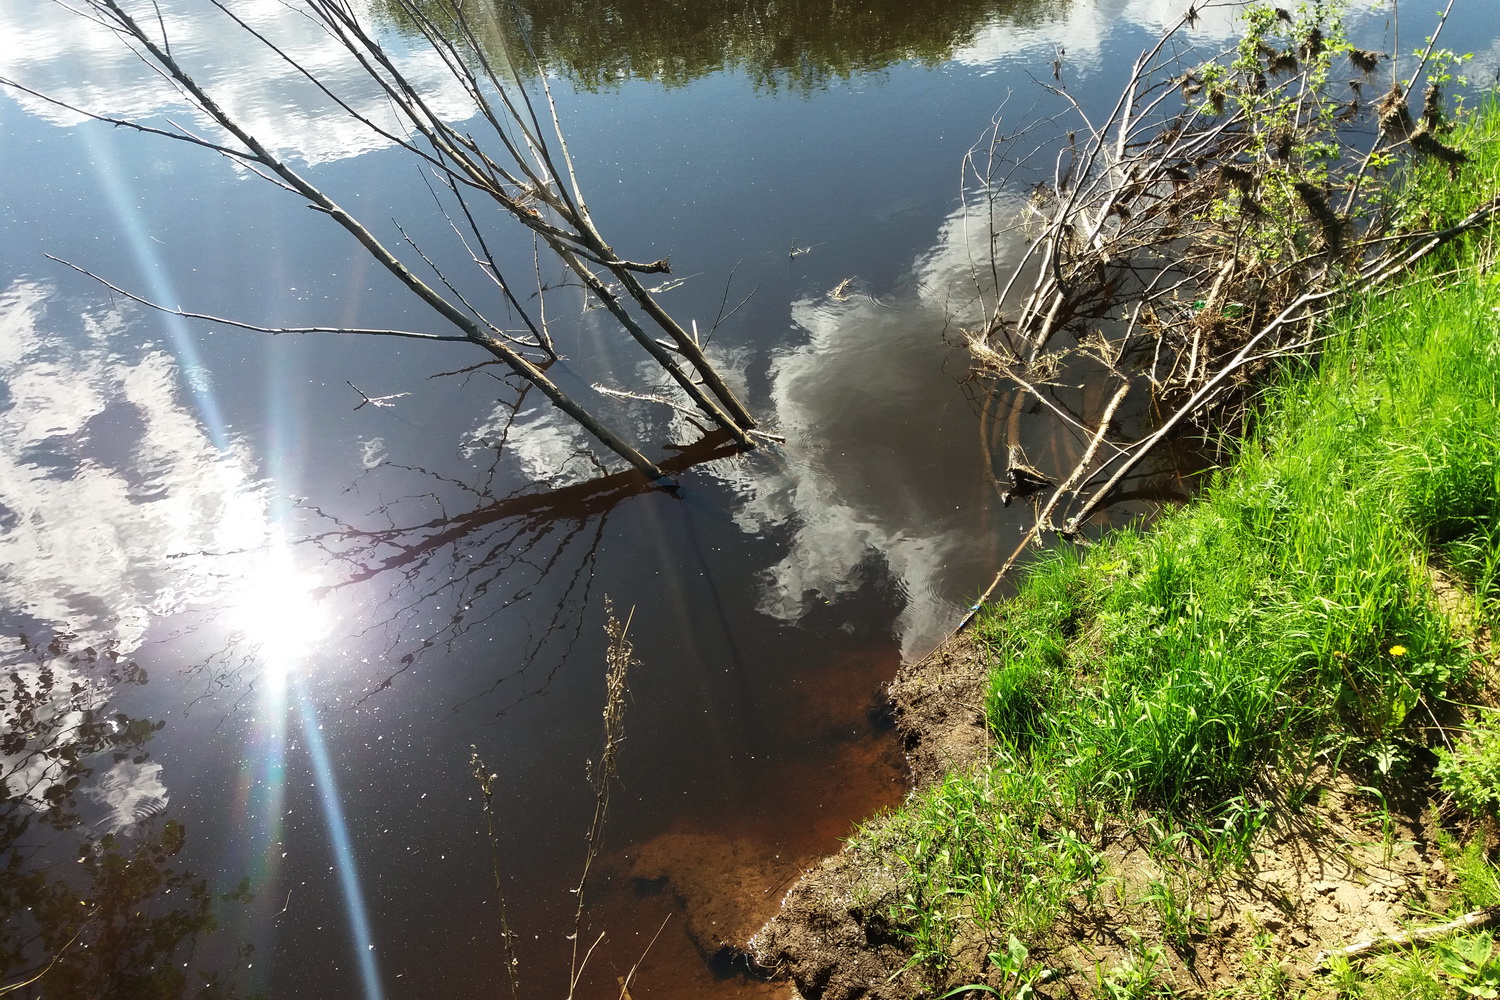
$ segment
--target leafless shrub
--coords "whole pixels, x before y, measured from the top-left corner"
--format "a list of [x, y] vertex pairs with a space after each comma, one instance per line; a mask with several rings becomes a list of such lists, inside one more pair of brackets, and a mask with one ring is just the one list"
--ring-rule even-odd
[[[623, 258], [604, 240], [589, 212], [543, 71], [535, 74], [537, 97], [524, 86], [508, 52], [495, 58], [480, 41], [485, 29], [473, 19], [498, 16], [495, 9], [448, 0], [389, 0], [389, 5], [419, 34], [469, 100], [483, 132], [450, 123], [344, 0], [287, 0], [324, 31], [376, 87], [398, 123], [387, 125], [363, 113], [355, 103], [221, 0], [208, 0], [251, 43], [266, 47], [376, 138], [407, 151], [426, 171], [444, 219], [482, 278], [478, 290], [464, 288], [402, 229], [401, 245], [387, 245], [366, 224], [283, 158], [213, 96], [172, 49], [168, 23], [152, 0], [53, 0], [81, 17], [110, 29], [211, 125], [212, 135], [172, 122], [165, 127], [76, 108], [13, 79], [0, 77], [0, 85], [28, 93], [98, 121], [198, 146], [225, 158], [311, 205], [349, 233], [375, 261], [457, 332], [448, 336], [412, 331], [326, 327], [272, 328], [162, 305], [110, 284], [114, 291], [164, 312], [272, 333], [329, 333], [467, 341], [485, 351], [532, 385], [604, 445], [654, 481], [667, 480], [663, 471], [583, 404], [565, 394], [546, 374], [545, 366], [557, 357], [542, 309], [533, 316], [502, 269], [480, 207], [497, 208], [552, 254], [676, 383], [693, 407], [745, 448], [755, 447], [753, 418], [705, 355], [699, 339], [668, 315], [639, 276], [671, 270], [667, 259], [641, 263]], [[518, 334], [492, 318], [480, 304], [487, 285], [526, 329]]]

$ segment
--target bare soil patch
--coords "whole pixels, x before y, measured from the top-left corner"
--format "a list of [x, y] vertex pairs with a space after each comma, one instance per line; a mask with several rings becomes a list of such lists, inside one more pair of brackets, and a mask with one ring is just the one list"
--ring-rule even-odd
[[[1321, 953], [1418, 925], [1441, 922], [1458, 886], [1437, 845], [1443, 822], [1453, 812], [1429, 776], [1431, 761], [1414, 761], [1403, 783], [1387, 782], [1382, 797], [1345, 760], [1336, 771], [1328, 760], [1299, 775], [1267, 775], [1262, 791], [1274, 809], [1247, 865], [1217, 876], [1154, 857], [1140, 829], [1105, 829], [1098, 835], [1110, 868], [1106, 890], [1093, 902], [1078, 898], [1044, 940], [1026, 941], [1032, 960], [1056, 971], [1037, 992], [1045, 997], [1099, 996], [1101, 980], [1148, 964], [1157, 983], [1186, 995], [1263, 996], [1265, 980], [1313, 982]], [[894, 1000], [941, 994], [923, 971], [906, 967], [911, 954], [889, 914], [900, 888], [899, 862], [850, 847], [810, 868], [786, 893], [779, 912], [748, 941], [753, 960], [789, 980], [805, 1000]], [[987, 667], [981, 647], [961, 632], [927, 658], [903, 668], [890, 690], [916, 790], [979, 762], [989, 746], [982, 710]], [[1011, 996], [1015, 989], [989, 968], [984, 956], [1000, 943], [960, 940], [960, 962], [968, 967], [954, 983], [986, 983]], [[1172, 927], [1149, 897], [1154, 882], [1177, 884], [1188, 918]], [[1456, 626], [1463, 619], [1462, 602], [1445, 575], [1435, 589]], [[1487, 662], [1485, 702], [1493, 702], [1494, 659], [1485, 635], [1474, 646]], [[1461, 840], [1476, 834], [1496, 846], [1489, 830], [1452, 830]]]

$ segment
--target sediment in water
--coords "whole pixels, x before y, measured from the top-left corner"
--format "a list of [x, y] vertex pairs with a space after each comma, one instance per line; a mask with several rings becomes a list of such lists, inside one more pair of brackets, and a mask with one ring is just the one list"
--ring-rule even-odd
[[[782, 901], [780, 912], [755, 934], [747, 946], [751, 957], [761, 966], [790, 979], [802, 995], [827, 1000], [892, 1000], [913, 995], [915, 984], [906, 982], [903, 968], [910, 954], [887, 915], [900, 881], [880, 866], [900, 863], [892, 859], [875, 859], [847, 848], [818, 863], [793, 884]], [[953, 770], [963, 770], [980, 762], [990, 745], [983, 714], [987, 667], [983, 651], [967, 631], [959, 631], [922, 660], [903, 666], [889, 688], [895, 720], [905, 745], [912, 789], [921, 790]]]

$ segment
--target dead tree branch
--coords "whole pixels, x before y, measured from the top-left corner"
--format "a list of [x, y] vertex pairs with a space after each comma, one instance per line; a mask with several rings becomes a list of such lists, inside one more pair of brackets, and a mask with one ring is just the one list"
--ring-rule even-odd
[[[512, 65], [494, 65], [469, 17], [481, 15], [456, 0], [393, 0], [462, 88], [489, 132], [486, 143], [448, 123], [343, 0], [299, 0], [298, 9], [323, 29], [383, 95], [396, 123], [386, 126], [361, 111], [294, 54], [218, 0], [210, 3], [253, 41], [267, 48], [365, 130], [413, 155], [439, 179], [437, 187], [456, 209], [438, 208], [483, 276], [500, 290], [507, 307], [519, 315], [530, 337], [515, 337], [489, 318], [421, 248], [407, 241], [437, 277], [440, 288], [423, 281], [373, 231], [304, 174], [273, 153], [264, 137], [254, 134], [194, 78], [172, 50], [167, 22], [153, 4], [143, 18], [126, 9], [128, 0], [79, 0], [64, 7], [111, 30], [222, 135], [209, 136], [172, 122], [168, 128], [77, 108], [11, 79], [0, 78], [0, 85], [32, 94], [100, 122], [186, 143], [217, 153], [300, 198], [341, 226], [396, 280], [459, 332], [457, 336], [328, 327], [271, 328], [163, 306], [104, 282], [114, 291], [162, 312], [263, 332], [330, 332], [466, 341], [481, 348], [528, 382], [608, 448], [654, 481], [666, 478], [655, 464], [551, 381], [528, 353], [558, 357], [544, 321], [533, 320], [510, 289], [472, 199], [487, 200], [551, 251], [672, 378], [695, 407], [744, 448], [755, 447], [752, 417], [692, 337], [658, 303], [637, 275], [670, 270], [666, 260], [642, 263], [623, 258], [605, 241], [592, 220], [544, 73], [536, 75], [546, 103], [541, 112]], [[666, 347], [646, 327], [665, 333]]]
[[1445, 242], [1492, 220], [1498, 208], [1493, 195], [1450, 226], [1435, 225], [1395, 184], [1372, 176], [1376, 167], [1430, 160], [1455, 171], [1465, 156], [1441, 137], [1440, 92], [1429, 84], [1420, 125], [1405, 108], [1413, 84], [1369, 105], [1332, 82], [1337, 61], [1368, 75], [1379, 61], [1346, 41], [1340, 24], [1313, 9], [1294, 15], [1265, 4], [1248, 4], [1243, 12], [1243, 37], [1234, 49], [1192, 62], [1191, 12], [1136, 61], [1109, 113], [1093, 117], [1068, 90], [1060, 67], [1047, 91], [1064, 103], [1072, 124], [1050, 144], [1054, 166], [1050, 180], [1035, 184], [1017, 214], [1005, 186], [1039, 150], [1004, 156], [999, 117], [965, 162], [993, 219], [1013, 218], [1030, 237], [1015, 259], [1002, 268], [993, 253], [988, 268], [996, 303], [987, 327], [971, 335], [971, 351], [979, 377], [1013, 387], [1005, 439], [994, 448], [1019, 457], [1021, 416], [1033, 399], [1076, 428], [1083, 424], [1050, 396], [1082, 366], [1103, 366], [1113, 377], [1141, 385], [1156, 419], [1150, 433], [1126, 444], [1096, 435], [1065, 480], [1069, 493], [1078, 482], [1092, 483], [1063, 504], [1055, 491], [1038, 526], [1049, 528], [1055, 506], [1062, 534], [1075, 533], [1162, 442], [1238, 400], [1275, 359], [1314, 352], [1324, 339], [1311, 328], [1354, 289], [1390, 281]]
[[1415, 928], [1410, 931], [1373, 938], [1341, 948], [1320, 952], [1314, 960], [1314, 969], [1326, 969], [1331, 959], [1338, 956], [1347, 959], [1371, 957], [1383, 953], [1438, 941], [1466, 931], [1485, 929], [1500, 923], [1500, 907], [1471, 912], [1446, 923]]

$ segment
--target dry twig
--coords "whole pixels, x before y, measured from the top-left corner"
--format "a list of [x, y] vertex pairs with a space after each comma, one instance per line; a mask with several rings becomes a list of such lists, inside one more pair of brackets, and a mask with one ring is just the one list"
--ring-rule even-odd
[[[1195, 65], [1187, 63], [1189, 14], [1136, 61], [1115, 104], [1105, 117], [1090, 117], [1068, 91], [1060, 66], [1046, 89], [1065, 103], [1075, 123], [1052, 143], [1018, 157], [1001, 154], [1015, 145], [996, 117], [982, 164], [978, 145], [965, 163], [993, 220], [1003, 218], [1006, 180], [1046, 147], [1056, 163], [1050, 180], [1034, 186], [1022, 209], [1028, 242], [1004, 267], [993, 254], [987, 268], [995, 289], [988, 326], [969, 338], [978, 374], [1010, 389], [1009, 420], [995, 453], [1021, 455], [1020, 418], [1035, 400], [1080, 432], [1097, 422], [1058, 399], [1060, 388], [1101, 366], [1123, 385], [1089, 439], [1087, 449], [1046, 504], [1036, 529], [1075, 533], [1163, 441], [1239, 400], [1275, 359], [1314, 352], [1323, 339], [1311, 327], [1352, 289], [1390, 280], [1447, 240], [1490, 220], [1497, 208], [1490, 200], [1457, 224], [1436, 232], [1412, 222], [1422, 214], [1371, 177], [1372, 164], [1408, 157], [1457, 162], [1463, 154], [1440, 143], [1437, 90], [1430, 88], [1420, 125], [1405, 110], [1408, 89], [1395, 88], [1376, 109], [1349, 102], [1330, 82], [1333, 59], [1373, 66], [1370, 54], [1344, 43], [1341, 28], [1311, 12], [1285, 17], [1269, 6], [1247, 7], [1244, 39], [1235, 51]], [[1150, 433], [1124, 441], [1106, 427], [1131, 385], [1150, 401], [1137, 407], [1157, 416]], [[1370, 145], [1363, 155], [1350, 154], [1361, 141]], [[987, 287], [976, 266], [976, 286]]]
[[1405, 932], [1372, 938], [1341, 948], [1319, 952], [1314, 961], [1314, 969], [1326, 969], [1331, 959], [1337, 956], [1347, 959], [1371, 957], [1391, 951], [1435, 942], [1465, 931], [1483, 929], [1500, 924], [1500, 908], [1489, 908], [1468, 913], [1454, 920], [1438, 925], [1430, 925]]

